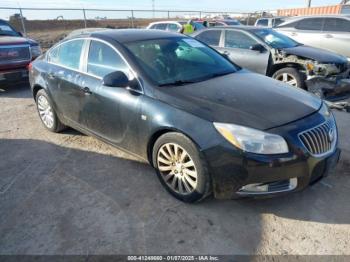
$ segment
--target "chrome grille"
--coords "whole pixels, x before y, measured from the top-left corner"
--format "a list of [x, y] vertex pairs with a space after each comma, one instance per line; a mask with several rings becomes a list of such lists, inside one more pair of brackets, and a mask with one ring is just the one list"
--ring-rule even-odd
[[31, 56], [30, 49], [29, 45], [8, 45], [4, 46], [0, 46], [0, 64], [4, 64], [16, 62], [29, 61], [31, 60]]
[[336, 125], [334, 119], [330, 119], [322, 124], [299, 134], [299, 138], [310, 153], [317, 156], [325, 154], [329, 152], [333, 151], [335, 145], [337, 140], [337, 134]]

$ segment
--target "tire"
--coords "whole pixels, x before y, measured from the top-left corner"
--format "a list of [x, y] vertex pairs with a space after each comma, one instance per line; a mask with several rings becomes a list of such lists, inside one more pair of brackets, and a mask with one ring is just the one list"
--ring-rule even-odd
[[299, 88], [305, 89], [305, 75], [295, 68], [287, 67], [288, 68], [283, 68], [275, 72], [272, 77], [273, 78]]
[[66, 126], [62, 124], [53, 108], [52, 103], [52, 102], [44, 89], [40, 89], [37, 93], [36, 95], [36, 99], [35, 99], [38, 112], [39, 116], [45, 128], [52, 132], [56, 133], [61, 131], [65, 129], [67, 127]]
[[[188, 137], [180, 133], [175, 132], [171, 132], [163, 135], [156, 141], [153, 148], [152, 161], [159, 179], [161, 183], [169, 193], [179, 200], [189, 203], [201, 201], [211, 193], [211, 187], [210, 178], [205, 161], [197, 147]], [[170, 159], [176, 155], [178, 160]], [[177, 154], [175, 154], [175, 148], [177, 148]]]

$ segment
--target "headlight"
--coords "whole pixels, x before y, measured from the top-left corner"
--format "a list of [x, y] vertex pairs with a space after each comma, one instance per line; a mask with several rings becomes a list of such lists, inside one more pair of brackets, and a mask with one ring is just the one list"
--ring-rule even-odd
[[306, 62], [306, 69], [309, 71], [313, 71], [315, 67], [315, 66], [312, 62], [308, 62], [307, 64]]
[[35, 58], [41, 55], [42, 52], [40, 46], [31, 46], [30, 51], [31, 49], [32, 58]]
[[280, 154], [289, 152], [287, 143], [281, 136], [273, 134], [268, 133], [254, 129], [242, 126], [232, 124], [218, 123], [214, 123], [215, 127], [222, 136], [235, 146], [247, 152], [259, 154]]

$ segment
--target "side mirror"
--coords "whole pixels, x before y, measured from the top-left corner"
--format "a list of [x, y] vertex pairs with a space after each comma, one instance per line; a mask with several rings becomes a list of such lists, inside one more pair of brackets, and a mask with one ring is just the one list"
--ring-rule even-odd
[[250, 45], [250, 50], [257, 51], [261, 53], [265, 52], [266, 50], [264, 46], [260, 44], [256, 44], [251, 46]]
[[23, 37], [23, 36], [22, 32], [17, 32], [19, 36]]
[[119, 87], [124, 88], [129, 86], [130, 82], [127, 76], [124, 72], [120, 71], [116, 71], [108, 74], [103, 78], [103, 85], [110, 87]]

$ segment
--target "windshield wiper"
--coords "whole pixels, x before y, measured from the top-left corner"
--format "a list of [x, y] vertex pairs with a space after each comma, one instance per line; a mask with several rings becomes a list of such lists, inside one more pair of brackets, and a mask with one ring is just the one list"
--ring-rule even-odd
[[188, 84], [196, 83], [196, 81], [179, 80], [175, 80], [177, 81], [166, 83], [161, 84], [157, 85], [160, 87], [165, 86], [180, 86]]

